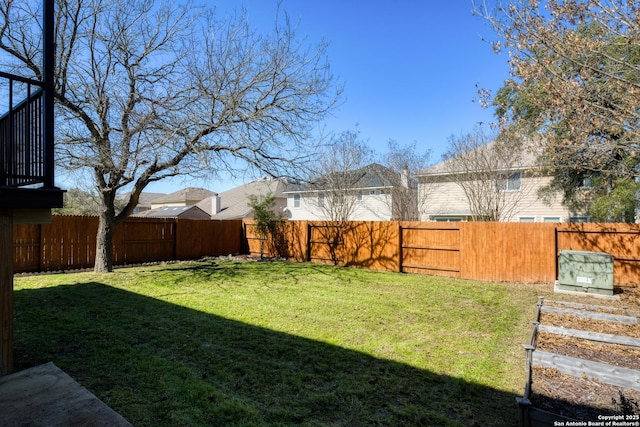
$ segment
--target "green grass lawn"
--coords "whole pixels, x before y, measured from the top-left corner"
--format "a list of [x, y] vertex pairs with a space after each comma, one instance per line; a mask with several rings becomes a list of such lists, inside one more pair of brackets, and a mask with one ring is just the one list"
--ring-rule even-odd
[[525, 381], [523, 353], [519, 345], [527, 341], [537, 296], [551, 286], [486, 283], [299, 263], [230, 261], [213, 261], [118, 269], [112, 274], [81, 273], [15, 277], [15, 360], [17, 370], [52, 361], [136, 426], [257, 426], [261, 425], [400, 426], [492, 426], [517, 425], [515, 397], [522, 394]]

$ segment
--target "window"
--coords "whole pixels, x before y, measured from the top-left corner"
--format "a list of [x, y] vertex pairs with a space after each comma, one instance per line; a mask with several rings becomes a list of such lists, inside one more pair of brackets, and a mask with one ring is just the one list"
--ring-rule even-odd
[[432, 220], [436, 222], [460, 222], [464, 221], [464, 217], [455, 217], [441, 216], [437, 216], [432, 218]]
[[521, 186], [522, 176], [521, 172], [517, 172], [502, 178], [496, 181], [496, 192], [503, 191], [521, 191]]
[[301, 198], [299, 193], [295, 193], [293, 196], [293, 207], [296, 208], [300, 208], [300, 206]]
[[522, 173], [519, 172], [512, 174], [508, 177], [507, 182], [507, 186], [506, 190], [509, 191], [519, 191], [521, 188], [521, 174]]
[[535, 216], [522, 216], [518, 218], [519, 223], [520, 222], [535, 222]]
[[592, 175], [585, 177], [582, 182], [582, 186], [579, 188], [585, 189], [589, 189], [594, 187], [594, 180]]
[[323, 208], [325, 205], [325, 196], [323, 193], [319, 193], [318, 196], [317, 202], [319, 207]]
[[549, 217], [543, 217], [543, 222], [562, 222], [561, 219], [561, 217], [557, 216], [551, 216]]

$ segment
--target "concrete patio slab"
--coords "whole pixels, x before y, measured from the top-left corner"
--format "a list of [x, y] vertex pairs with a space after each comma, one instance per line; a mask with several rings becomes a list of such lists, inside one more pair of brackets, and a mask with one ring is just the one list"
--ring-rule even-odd
[[45, 364], [5, 376], [0, 378], [0, 426], [45, 426], [49, 427], [98, 426], [108, 426], [112, 427], [131, 426], [125, 419], [52, 363]]

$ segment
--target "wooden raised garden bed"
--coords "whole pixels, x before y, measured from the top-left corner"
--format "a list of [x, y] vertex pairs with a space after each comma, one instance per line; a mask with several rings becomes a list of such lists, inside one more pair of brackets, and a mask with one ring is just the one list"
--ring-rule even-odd
[[640, 320], [623, 308], [545, 300], [540, 298], [537, 305], [537, 314], [533, 324], [530, 342], [524, 346], [526, 366], [528, 377], [523, 397], [517, 399], [519, 410], [519, 425], [523, 427], [562, 426], [614, 426], [640, 426]]

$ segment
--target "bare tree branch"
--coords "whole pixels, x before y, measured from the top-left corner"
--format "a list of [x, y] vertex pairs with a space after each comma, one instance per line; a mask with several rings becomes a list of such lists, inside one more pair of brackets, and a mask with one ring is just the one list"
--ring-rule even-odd
[[[479, 221], [504, 221], [511, 217], [521, 201], [531, 194], [532, 188], [522, 176], [526, 173], [531, 173], [524, 164], [524, 160], [527, 156], [527, 146], [521, 142], [508, 140], [501, 138], [494, 132], [488, 132], [482, 128], [477, 128], [474, 132], [457, 137], [450, 137], [448, 150], [443, 157], [442, 171], [463, 190], [474, 220]], [[518, 184], [517, 188], [509, 188], [510, 177], [513, 182]]]
[[[144, 0], [57, 0], [56, 98], [58, 103], [57, 156], [61, 167], [91, 169], [102, 204], [96, 271], [111, 270], [111, 234], [114, 226], [132, 212], [143, 189], [151, 182], [178, 175], [232, 172], [234, 167], [253, 168], [273, 176], [291, 174], [299, 160], [309, 155], [314, 145], [308, 143], [311, 128], [333, 108], [341, 92], [330, 72], [326, 57], [326, 45], [311, 46], [297, 35], [287, 19], [267, 35], [254, 33], [244, 16], [218, 20], [213, 11], [194, 7], [190, 3]], [[37, 20], [29, 20], [36, 12], [28, 9], [30, 3], [25, 0], [6, 0], [0, 6], [0, 49], [8, 55], [10, 65], [28, 75], [40, 76], [37, 59], [39, 42], [32, 27]], [[129, 189], [131, 198], [118, 214], [114, 206], [117, 192]]]

